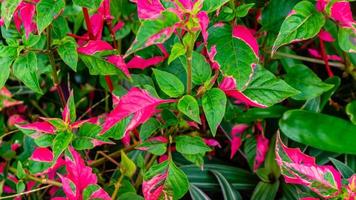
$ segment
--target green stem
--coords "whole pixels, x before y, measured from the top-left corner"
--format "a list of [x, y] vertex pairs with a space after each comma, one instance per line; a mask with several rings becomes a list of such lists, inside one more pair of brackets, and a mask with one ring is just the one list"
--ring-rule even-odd
[[[40, 183], [43, 184], [48, 184], [53, 186], [62, 187], [62, 184], [59, 182], [53, 180], [47, 179], [44, 178], [44, 179], [39, 178], [28, 174], [26, 174], [26, 178]], [[9, 167], [9, 171], [15, 174], [17, 173], [17, 170], [15, 168], [11, 167]]]
[[124, 173], [121, 173], [121, 174], [118, 180], [115, 184], [115, 189], [111, 197], [112, 200], [115, 200], [121, 185], [121, 183], [124, 177]]
[[192, 55], [194, 43], [192, 44], [190, 44], [187, 48], [186, 54], [187, 68], [187, 93], [188, 95], [191, 94], [192, 88]]

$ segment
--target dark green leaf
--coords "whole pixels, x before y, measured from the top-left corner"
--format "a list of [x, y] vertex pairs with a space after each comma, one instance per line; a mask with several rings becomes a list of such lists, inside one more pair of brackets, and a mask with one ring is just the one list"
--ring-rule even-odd
[[346, 107], [346, 113], [347, 113], [349, 117], [351, 122], [354, 124], [356, 124], [356, 101], [351, 101], [353, 102], [348, 103]]
[[177, 106], [179, 111], [186, 115], [187, 116], [191, 119], [200, 124], [201, 122], [200, 117], [199, 106], [197, 101], [194, 97], [189, 95], [186, 95], [180, 99]]
[[211, 200], [207, 194], [206, 194], [200, 189], [194, 185], [192, 184], [190, 184], [189, 189], [192, 200]]
[[161, 90], [166, 94], [171, 97], [177, 97], [181, 96], [184, 92], [184, 86], [182, 82], [174, 75], [170, 73], [163, 71], [155, 69], [153, 69], [154, 74], [157, 82]]
[[220, 186], [222, 190], [223, 196], [225, 200], [242, 200], [242, 198], [238, 192], [234, 190], [232, 186], [231, 185], [222, 174], [217, 171], [213, 170], [210, 171], [215, 175], [215, 176], [218, 181]]
[[226, 102], [227, 100], [225, 95], [224, 92], [217, 88], [213, 88], [205, 93], [202, 99], [202, 104], [205, 115], [211, 131], [212, 135], [215, 136], [218, 126], [221, 122], [224, 116], [226, 107]]
[[76, 42], [73, 38], [69, 37], [64, 37], [66, 38], [63, 38], [61, 43], [58, 47], [58, 53], [61, 58], [64, 62], [65, 63], [75, 71], [77, 70], [78, 55], [76, 46]]
[[345, 163], [341, 162], [340, 161], [330, 157], [329, 159], [337, 169], [342, 175], [345, 179], [347, 179], [351, 177], [355, 172], [348, 166]]
[[251, 8], [254, 7], [255, 3], [250, 3], [248, 4], [243, 4], [237, 7], [236, 10], [236, 16], [239, 17], [245, 17], [248, 13]]
[[277, 180], [276, 182], [272, 183], [259, 182], [254, 191], [252, 195], [251, 200], [271, 199], [275, 199], [279, 186], [279, 181]]
[[141, 126], [140, 131], [140, 139], [144, 141], [150, 137], [154, 132], [160, 128], [160, 122], [154, 118], [151, 118]]

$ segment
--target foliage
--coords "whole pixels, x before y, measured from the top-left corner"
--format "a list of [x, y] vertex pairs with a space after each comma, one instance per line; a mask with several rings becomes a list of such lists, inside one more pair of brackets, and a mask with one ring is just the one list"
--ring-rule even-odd
[[356, 139], [356, 83], [356, 25], [351, 12], [352, 1], [340, 0], [271, 0], [267, 1], [217, 0], [1, 0], [0, 37], [0, 199], [41, 199], [49, 197], [54, 200], [135, 199], [139, 200], [178, 199], [292, 199], [356, 199], [356, 150], [354, 146]]

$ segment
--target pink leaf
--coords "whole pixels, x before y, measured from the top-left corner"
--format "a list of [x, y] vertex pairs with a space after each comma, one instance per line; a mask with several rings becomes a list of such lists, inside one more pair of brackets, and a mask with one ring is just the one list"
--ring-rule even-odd
[[331, 10], [331, 18], [339, 23], [340, 23], [341, 26], [350, 27], [352, 28], [353, 26], [354, 21], [352, 15], [351, 9], [350, 7], [350, 3], [345, 1], [339, 1], [341, 2], [336, 2], [332, 5]]
[[113, 31], [114, 33], [123, 28], [125, 24], [123, 21], [120, 21], [113, 27]]
[[98, 14], [101, 14], [103, 16], [104, 20], [109, 20], [109, 21], [115, 18], [111, 15], [110, 10], [110, 0], [103, 0], [103, 1], [99, 8], [98, 9]]
[[151, 58], [146, 59], [136, 55], [127, 63], [127, 67], [132, 69], [136, 68], [137, 69], [144, 69], [148, 67], [156, 65], [164, 61], [165, 59], [164, 57], [160, 56], [155, 56]]
[[125, 62], [125, 61], [122, 56], [118, 55], [112, 55], [107, 57], [107, 61], [113, 64], [123, 72], [127, 77], [131, 77], [130, 73], [128, 69], [128, 67]]
[[101, 188], [96, 191], [91, 194], [90, 199], [94, 199], [107, 200], [111, 200], [111, 197]]
[[104, 41], [100, 40], [90, 40], [88, 43], [83, 46], [78, 48], [77, 51], [82, 54], [91, 55], [92, 55], [98, 52], [109, 50], [113, 50], [112, 46], [108, 43]]
[[217, 70], [220, 69], [220, 65], [215, 59], [215, 57], [217, 53], [216, 45], [214, 45], [210, 48], [211, 49], [207, 51], [208, 56], [211, 63], [212, 68], [213, 70]]
[[330, 198], [336, 196], [341, 190], [341, 176], [339, 172], [335, 170], [332, 166], [324, 165], [326, 166], [318, 166], [315, 162], [315, 158], [304, 154], [299, 149], [295, 148], [289, 148], [284, 145], [281, 140], [280, 135], [278, 135], [276, 142], [276, 160], [287, 183], [291, 183], [304, 185], [308, 187], [313, 191], [325, 198]]
[[259, 54], [259, 49], [258, 44], [256, 39], [252, 34], [250, 30], [246, 27], [241, 25], [238, 25], [233, 27], [233, 37], [237, 38], [245, 42], [254, 52], [256, 57], [258, 58]]
[[208, 35], [207, 29], [208, 29], [209, 22], [209, 18], [207, 12], [203, 11], [197, 14], [197, 19], [198, 17], [199, 22], [203, 37], [205, 43], [207, 43]]
[[130, 123], [129, 127], [134, 127], [146, 120], [152, 115], [153, 115], [156, 107], [163, 103], [167, 103], [175, 101], [173, 100], [164, 100], [155, 98], [151, 96], [144, 90], [137, 88], [132, 88], [129, 92], [120, 99], [120, 101], [113, 111], [109, 114], [105, 121], [101, 133], [102, 135], [117, 123], [125, 118], [130, 116], [130, 115], [134, 114], [134, 118], [132, 123]]
[[245, 104], [249, 106], [257, 107], [262, 108], [266, 108], [267, 106], [260, 103], [251, 99], [245, 95], [240, 91], [238, 91], [236, 85], [236, 81], [233, 77], [229, 76], [223, 79], [219, 86], [220, 89], [224, 91], [226, 95], [234, 98], [240, 102]]
[[55, 133], [55, 127], [51, 124], [48, 122], [45, 121], [41, 122], [36, 122], [28, 124], [18, 126], [22, 129], [31, 130], [44, 133], [53, 134]]
[[37, 147], [32, 154], [31, 158], [30, 159], [35, 161], [42, 162], [52, 162], [54, 157], [53, 152], [47, 148], [39, 147]]
[[[309, 54], [314, 57], [317, 58], [322, 58], [322, 56], [318, 50], [310, 48], [311, 49], [308, 49]], [[338, 61], [342, 61], [342, 58], [340, 56], [336, 55], [327, 55], [328, 60]]]
[[216, 140], [215, 139], [211, 139], [203, 138], [203, 139], [205, 143], [206, 144], [211, 147], [217, 147], [221, 148], [221, 147], [220, 143]]
[[143, 181], [142, 186], [142, 190], [145, 200], [158, 200], [162, 193], [165, 185], [161, 184], [166, 178], [167, 177], [167, 173], [162, 173], [164, 174], [159, 174], [147, 181]]
[[348, 196], [348, 200], [354, 200], [356, 197], [356, 174], [355, 174], [351, 176], [348, 180], [349, 183], [346, 188], [347, 188]]
[[303, 198], [298, 199], [300, 200], [321, 200], [319, 198], [311, 197], [305, 197]]
[[63, 190], [67, 198], [68, 199], [77, 200], [81, 200], [80, 196], [77, 196], [77, 189], [74, 183], [70, 179], [59, 174], [60, 180], [61, 178], [62, 186]]
[[334, 42], [335, 40], [331, 34], [327, 31], [323, 29], [319, 32], [319, 33], [318, 35], [320, 39], [321, 39], [326, 42]]
[[30, 3], [22, 2], [19, 7], [19, 14], [22, 20], [26, 36], [27, 39], [30, 33], [36, 31], [36, 27], [32, 20], [35, 14], [35, 10], [36, 6], [35, 5]]
[[262, 135], [263, 134], [258, 134], [256, 140], [257, 140], [256, 151], [256, 156], [254, 164], [254, 170], [255, 172], [264, 161], [269, 148], [269, 140]]
[[161, 4], [160, 0], [136, 0], [138, 13], [138, 17], [141, 19], [154, 19], [158, 17], [164, 9], [163, 5]]
[[329, 1], [330, 0], [317, 0], [316, 7], [319, 12], [323, 12], [326, 6]]
[[0, 22], [0, 27], [4, 25], [4, 21], [1, 17]]
[[242, 143], [241, 137], [243, 132], [244, 132], [250, 127], [246, 124], [238, 124], [233, 127], [231, 131], [231, 151], [230, 158], [231, 160], [239, 149]]

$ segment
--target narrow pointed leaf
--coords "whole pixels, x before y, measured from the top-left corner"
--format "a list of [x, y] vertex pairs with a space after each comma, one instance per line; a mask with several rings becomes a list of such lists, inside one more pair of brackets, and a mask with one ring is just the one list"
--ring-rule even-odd
[[206, 194], [200, 189], [194, 185], [192, 184], [190, 184], [189, 189], [192, 200], [211, 200], [209, 196]]
[[214, 174], [214, 175], [218, 181], [222, 191], [224, 199], [227, 200], [242, 200], [242, 198], [240, 194], [235, 190], [233, 188], [231, 185], [221, 173], [217, 171], [213, 170], [210, 171]]

